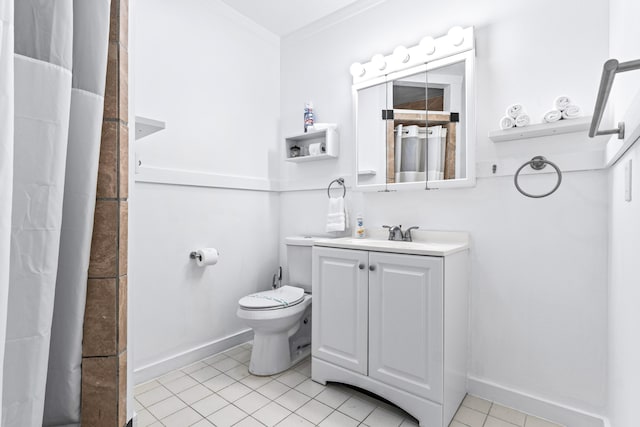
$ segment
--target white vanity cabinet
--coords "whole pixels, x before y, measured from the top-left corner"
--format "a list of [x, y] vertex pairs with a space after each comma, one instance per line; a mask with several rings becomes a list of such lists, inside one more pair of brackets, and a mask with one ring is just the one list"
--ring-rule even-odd
[[333, 364], [366, 375], [368, 358], [367, 359], [368, 303], [368, 252], [328, 248], [313, 248], [312, 287], [313, 302], [312, 307], [312, 319], [323, 319], [316, 325], [312, 321], [312, 353]]
[[369, 376], [388, 384], [438, 403], [442, 403], [442, 356], [443, 334], [442, 326], [443, 298], [443, 258], [431, 257], [369, 252]]
[[429, 256], [376, 251], [369, 248], [353, 249], [326, 247], [326, 242], [313, 248], [312, 363], [312, 379], [323, 384], [329, 381], [346, 383], [368, 390], [396, 404], [418, 419], [423, 427], [447, 427], [466, 392], [468, 250], [464, 249], [444, 256]]

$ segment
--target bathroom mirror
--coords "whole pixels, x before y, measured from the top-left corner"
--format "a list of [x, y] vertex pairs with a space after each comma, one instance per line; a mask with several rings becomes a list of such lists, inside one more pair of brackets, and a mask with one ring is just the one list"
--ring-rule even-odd
[[392, 190], [467, 187], [475, 185], [474, 127], [473, 92], [474, 51], [471, 50], [383, 76], [353, 86], [356, 125], [357, 155], [357, 188], [364, 190]]

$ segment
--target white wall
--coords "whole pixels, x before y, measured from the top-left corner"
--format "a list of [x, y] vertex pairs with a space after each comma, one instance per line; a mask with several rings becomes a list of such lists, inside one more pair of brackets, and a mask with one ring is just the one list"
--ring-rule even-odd
[[[609, 418], [612, 427], [631, 427], [637, 425], [637, 388], [640, 381], [640, 342], [638, 338], [638, 326], [640, 322], [640, 311], [637, 306], [640, 296], [640, 268], [636, 259], [640, 251], [640, 145], [637, 144], [611, 168], [609, 197], [610, 207], [609, 229], [610, 239], [609, 330]], [[611, 57], [623, 61], [640, 59], [640, 28], [637, 24], [637, 18], [640, 14], [640, 3], [622, 0], [610, 0], [610, 47]], [[634, 97], [640, 96], [640, 70], [616, 76], [610, 103], [617, 121], [623, 118]], [[629, 203], [624, 200], [625, 178], [625, 165], [632, 161], [632, 199]]]
[[[130, 288], [132, 349], [135, 381], [140, 382], [232, 345], [234, 338], [248, 329], [236, 316], [237, 300], [244, 295], [270, 286], [270, 279], [278, 264], [278, 194], [251, 189], [251, 183], [268, 181], [271, 174], [269, 158], [277, 153], [276, 137], [279, 113], [279, 39], [231, 9], [219, 0], [136, 0], [133, 30], [135, 62], [132, 66], [136, 115], [166, 121], [166, 130], [137, 141], [133, 148], [143, 165], [132, 192], [131, 208], [130, 251], [134, 274]], [[222, 254], [219, 263], [212, 267], [198, 268], [188, 255], [193, 249], [215, 246]], [[202, 186], [174, 185], [176, 176], [188, 175], [192, 181], [208, 181]], [[146, 171], [153, 171], [157, 183], [140, 182]], [[224, 180], [228, 189], [215, 188], [218, 180]]]
[[[397, 193], [364, 193], [352, 202], [365, 212], [365, 223], [370, 227], [392, 222], [432, 229], [469, 230], [473, 240], [471, 297], [472, 301], [472, 331], [470, 373], [476, 390], [505, 390], [517, 397], [505, 403], [519, 405], [527, 395], [563, 407], [602, 415], [606, 404], [607, 286], [607, 175], [604, 171], [567, 173], [559, 192], [544, 200], [528, 200], [516, 192], [510, 177], [479, 180], [476, 189]], [[524, 162], [534, 155], [567, 156], [587, 150], [602, 150], [602, 144], [588, 139], [586, 134], [495, 144], [485, 136], [496, 127], [508, 103], [523, 102], [536, 122], [558, 94], [570, 95], [589, 115], [595, 100], [602, 62], [608, 57], [608, 1], [471, 2], [462, 0], [446, 2], [402, 0], [384, 2], [358, 15], [343, 18], [330, 25], [327, 20], [286, 37], [281, 40], [281, 105], [282, 127], [284, 135], [300, 131], [304, 101], [313, 100], [319, 122], [338, 122], [341, 136], [341, 151], [339, 160], [304, 164], [281, 164], [284, 183], [303, 181], [318, 189], [337, 176], [353, 174], [354, 138], [349, 66], [354, 61], [366, 62], [375, 53], [389, 54], [397, 44], [414, 45], [425, 35], [442, 36], [452, 25], [475, 25], [477, 38], [477, 162]], [[282, 193], [280, 235], [322, 232], [326, 199], [324, 190]], [[554, 177], [546, 175], [526, 184], [547, 188]]]
[[[237, 302], [244, 295], [270, 287], [270, 278], [277, 265], [278, 219], [278, 195], [273, 193], [138, 183], [135, 188], [137, 201], [132, 234], [135, 241], [134, 260], [137, 265], [135, 283], [132, 287], [135, 321], [132, 327], [135, 345], [134, 362], [136, 370], [190, 351], [204, 357], [196, 349], [247, 329], [236, 316]], [[197, 267], [189, 257], [189, 251], [203, 247], [216, 247], [221, 255], [217, 265], [204, 268]]]
[[136, 33], [136, 115], [166, 121], [166, 130], [139, 144], [136, 150], [143, 165], [210, 172], [225, 175], [263, 177], [269, 176], [269, 158], [274, 155], [279, 112], [279, 39], [218, 0], [191, 0], [178, 2], [167, 0], [137, 0]]

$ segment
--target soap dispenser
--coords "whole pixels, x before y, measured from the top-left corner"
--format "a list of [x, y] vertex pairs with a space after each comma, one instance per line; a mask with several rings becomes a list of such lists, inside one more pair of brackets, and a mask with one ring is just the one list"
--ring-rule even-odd
[[361, 239], [366, 237], [366, 230], [364, 226], [364, 221], [363, 216], [360, 212], [356, 217], [355, 237]]

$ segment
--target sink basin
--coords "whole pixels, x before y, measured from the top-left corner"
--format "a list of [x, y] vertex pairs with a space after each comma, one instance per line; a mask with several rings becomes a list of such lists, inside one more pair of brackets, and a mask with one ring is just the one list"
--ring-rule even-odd
[[387, 240], [388, 231], [381, 229], [370, 230], [370, 236], [364, 239], [348, 237], [331, 239], [320, 239], [313, 244], [317, 246], [352, 249], [358, 249], [383, 252], [437, 256], [446, 256], [469, 248], [469, 237], [467, 232], [459, 232], [415, 230], [412, 233], [413, 242]]

